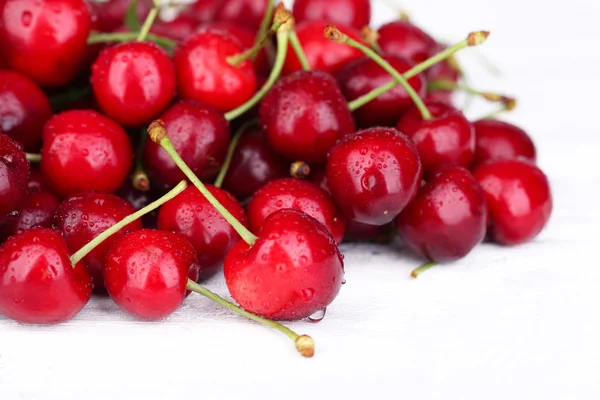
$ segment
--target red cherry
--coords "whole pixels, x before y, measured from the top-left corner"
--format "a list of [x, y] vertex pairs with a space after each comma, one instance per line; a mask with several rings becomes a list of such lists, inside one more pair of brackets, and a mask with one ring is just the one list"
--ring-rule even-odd
[[[82, 193], [65, 199], [60, 205], [56, 211], [53, 222], [53, 228], [59, 232], [65, 238], [68, 248], [74, 253], [100, 234], [135, 211], [131, 204], [115, 195], [98, 193]], [[88, 269], [93, 280], [95, 289], [104, 289], [103, 272], [106, 255], [112, 244], [127, 232], [142, 229], [141, 221], [137, 220], [124, 228], [100, 244], [84, 258], [83, 262]]]
[[325, 20], [332, 24], [339, 24], [352, 26], [358, 30], [369, 24], [371, 16], [371, 6], [369, 0], [295, 0], [293, 7], [293, 13], [297, 22], [320, 20]]
[[231, 35], [219, 30], [203, 30], [183, 42], [175, 51], [174, 62], [177, 74], [177, 82], [178, 94], [181, 98], [199, 100], [211, 105], [223, 113], [232, 110], [242, 105], [254, 95], [257, 87], [257, 79], [251, 61], [246, 60], [235, 66], [226, 61], [228, 57], [240, 54], [244, 51], [243, 45]]
[[5, 0], [0, 3], [0, 40], [3, 44], [3, 50], [11, 68], [28, 76], [41, 86], [50, 87], [57, 87], [68, 83], [79, 71], [84, 61], [84, 55], [87, 45], [87, 40], [91, 27], [91, 16], [87, 6], [83, 0]]
[[[297, 25], [296, 29], [297, 35], [305, 53], [311, 69], [333, 73], [348, 62], [363, 57], [362, 52], [351, 47], [331, 41], [324, 36], [324, 31], [329, 22], [325, 21], [307, 21]], [[302, 65], [290, 45], [288, 51], [284, 67], [284, 73], [288, 74], [302, 69]], [[339, 24], [338, 28], [345, 33], [351, 38], [361, 42], [360, 33], [353, 27]]]
[[272, 146], [280, 154], [292, 161], [301, 160], [307, 162], [321, 165], [325, 163], [329, 151], [338, 139], [355, 131], [354, 123], [347, 104], [334, 79], [328, 74], [316, 71], [312, 72], [300, 71], [279, 80], [263, 100], [260, 107], [260, 120]]
[[148, 320], [157, 320], [172, 314], [183, 302], [186, 295], [186, 286], [188, 279], [196, 280], [200, 269], [193, 246], [186, 241], [182, 235], [175, 233], [144, 229], [130, 233], [117, 240], [107, 254], [104, 275], [106, 287], [110, 295], [118, 306], [127, 312], [141, 319]]
[[89, 301], [92, 291], [92, 282], [86, 269], [81, 262], [73, 267], [70, 261], [66, 244], [57, 232], [46, 228], [35, 228], [13, 236], [0, 247], [0, 314], [22, 323], [43, 324], [59, 323], [70, 319], [78, 313]]
[[434, 55], [439, 48], [437, 42], [427, 34], [419, 28], [407, 21], [399, 20], [383, 25], [378, 32], [379, 34], [378, 43], [384, 53], [405, 57], [412, 60], [416, 63], [420, 63]]
[[8, 214], [17, 210], [21, 207], [27, 193], [27, 183], [29, 172], [29, 165], [21, 146], [9, 137], [0, 132], [0, 221]]
[[[170, 135], [172, 143], [183, 159], [200, 179], [207, 180], [215, 177], [224, 161], [230, 142], [229, 126], [223, 115], [213, 108], [203, 103], [192, 101], [179, 101], [169, 108], [161, 117]], [[185, 177], [167, 153], [158, 145], [150, 141], [146, 141], [144, 151], [144, 164], [151, 178], [153, 186], [162, 190], [172, 188]]]
[[387, 224], [379, 226], [366, 224], [349, 220], [346, 226], [346, 231], [343, 240], [345, 242], [363, 242], [386, 243], [390, 242], [394, 237], [394, 228], [392, 224]]
[[40, 170], [36, 167], [30, 168], [30, 173], [29, 178], [27, 184], [27, 188], [29, 192], [37, 190], [43, 190], [50, 191], [46, 183]]
[[74, 110], [55, 115], [45, 126], [43, 134], [44, 141], [41, 154], [41, 169], [45, 179], [53, 192], [62, 197], [85, 191], [114, 192], [119, 188], [127, 177], [132, 161], [132, 150], [128, 136], [122, 128], [111, 120], [93, 111], [85, 110]]
[[[206, 278], [214, 274], [218, 270], [231, 247], [241, 239], [235, 230], [195, 187], [188, 187], [185, 191], [161, 207], [158, 216], [158, 229], [176, 232], [182, 234], [194, 248], [198, 256], [199, 263], [202, 267], [202, 277]], [[210, 185], [206, 185], [211, 194], [239, 221], [245, 226], [247, 225], [246, 216], [243, 209], [232, 195], [223, 190]]]
[[330, 152], [327, 164], [327, 181], [334, 199], [347, 218], [371, 225], [383, 225], [392, 221], [404, 208], [417, 192], [421, 182], [421, 165], [417, 151], [408, 138], [393, 128], [371, 128], [343, 138]]
[[522, 157], [533, 162], [536, 162], [536, 149], [534, 143], [524, 130], [514, 125], [498, 120], [483, 120], [473, 122], [476, 138], [475, 161], [475, 165], [479, 165], [489, 160], [504, 158], [513, 158]]
[[[132, 205], [135, 210], [140, 210], [159, 198], [160, 193], [154, 190], [146, 191], [140, 191], [133, 187], [133, 177], [131, 176], [124, 182], [123, 186], [115, 193], [120, 197]], [[158, 211], [157, 210], [153, 210], [142, 217], [142, 223], [145, 228], [156, 228]]]
[[305, 318], [327, 307], [335, 298], [342, 284], [344, 274], [343, 265], [343, 258], [337, 247], [336, 243], [325, 227], [314, 219], [299, 211], [286, 209], [273, 213], [265, 220], [257, 240], [251, 247], [244, 241], [238, 242], [227, 255], [224, 266], [226, 282], [232, 297], [246, 310], [270, 319], [281, 320], [296, 320]]
[[[344, 95], [348, 101], [354, 100], [385, 84], [392, 82], [394, 78], [374, 61], [366, 57], [348, 63], [336, 73], [336, 78]], [[378, 126], [393, 126], [404, 113], [414, 105], [413, 101], [402, 87], [398, 85], [393, 89], [377, 97], [354, 112], [358, 124], [363, 127]], [[401, 74], [413, 68], [414, 64], [406, 58], [398, 56], [384, 55], [383, 59]], [[424, 75], [420, 74], [407, 81], [420, 97], [426, 94], [426, 89]]]
[[220, 22], [224, 21], [231, 22], [241, 25], [246, 26], [251, 29], [256, 30], [260, 27], [262, 20], [267, 8], [268, 0], [221, 0], [217, 8], [213, 19]]
[[328, 193], [319, 187], [310, 182], [292, 178], [286, 178], [270, 182], [257, 191], [248, 206], [248, 215], [251, 231], [258, 232], [270, 215], [276, 211], [283, 209], [294, 209], [302, 212], [314, 218], [326, 227], [336, 242], [341, 242], [345, 229], [345, 218], [340, 214]]
[[476, 168], [473, 173], [479, 182], [485, 193], [487, 200], [490, 216], [490, 235], [497, 242], [504, 245], [515, 245], [524, 243], [532, 240], [540, 233], [550, 218], [553, 205], [549, 183], [543, 172], [530, 161], [522, 159], [500, 159], [487, 162]]
[[91, 82], [95, 97], [101, 109], [106, 115], [122, 125], [132, 127], [138, 127], [146, 125], [159, 115], [168, 106], [175, 94], [175, 73], [172, 61], [166, 52], [152, 42], [133, 42], [109, 47], [103, 50], [92, 67], [92, 73]]
[[0, 233], [0, 241], [11, 236], [36, 227], [50, 227], [56, 210], [60, 202], [53, 194], [45, 190], [30, 190], [21, 207], [18, 212], [8, 216], [1, 226]]
[[196, 16], [190, 12], [182, 12], [174, 19], [170, 21], [156, 21], [151, 28], [150, 32], [160, 36], [167, 37], [175, 41], [180, 42], [193, 35], [198, 29], [200, 25], [200, 22]]
[[38, 152], [40, 148], [43, 127], [52, 115], [52, 110], [47, 96], [35, 83], [24, 75], [16, 72], [5, 70], [0, 70], [0, 127], [4, 133], [23, 145], [27, 152]]
[[[127, 12], [131, 4], [131, 0], [110, 0], [96, 3], [96, 10], [98, 21], [99, 31], [104, 32], [111, 32], [122, 26]], [[144, 21], [152, 7], [152, 2], [148, 0], [138, 0], [137, 3], [136, 16], [139, 21]]]
[[190, 13], [196, 17], [198, 21], [203, 22], [209, 22], [213, 21], [216, 12], [218, 7], [221, 0], [196, 0], [191, 6]]
[[449, 105], [439, 102], [425, 102], [427, 107], [433, 118], [429, 120], [424, 120], [420, 111], [415, 107], [407, 112], [398, 123], [397, 129], [409, 137], [416, 147], [419, 153], [423, 167], [423, 171], [426, 176], [434, 173], [436, 169], [445, 164], [456, 165], [469, 168], [473, 162], [475, 149], [475, 134], [473, 126], [460, 111]]
[[487, 226], [487, 209], [485, 196], [477, 181], [466, 169], [454, 166], [441, 169], [420, 191], [417, 196], [402, 212], [395, 220], [396, 229], [407, 246], [415, 252], [433, 261], [440, 262], [450, 262], [464, 257], [484, 239]]

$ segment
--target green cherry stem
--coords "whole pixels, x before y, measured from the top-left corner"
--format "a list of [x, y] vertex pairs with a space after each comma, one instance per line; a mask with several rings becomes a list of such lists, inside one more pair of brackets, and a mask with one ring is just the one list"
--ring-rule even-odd
[[25, 153], [26, 155], [27, 160], [31, 162], [29, 163], [37, 163], [41, 162], [41, 154], [29, 153]]
[[509, 97], [496, 93], [486, 91], [482, 91], [475, 89], [470, 86], [466, 84], [461, 83], [457, 83], [453, 81], [440, 79], [442, 80], [435, 80], [428, 83], [428, 90], [433, 91], [448, 91], [459, 90], [469, 94], [481, 97], [486, 100], [492, 102], [497, 102], [506, 103]]
[[277, 322], [270, 320], [264, 318], [249, 312], [234, 304], [224, 299], [211, 291], [191, 280], [188, 280], [187, 285], [187, 289], [199, 294], [232, 311], [239, 315], [279, 331], [287, 336], [294, 342], [298, 351], [305, 357], [311, 357], [314, 355], [315, 347], [314, 341], [310, 336], [304, 335], [299, 335], [295, 332], [287, 327]]
[[144, 41], [146, 38], [158, 14], [161, 0], [153, 0], [154, 7], [150, 11], [144, 22], [141, 27], [137, 37], [135, 41]]
[[152, 141], [158, 144], [165, 150], [180, 169], [186, 176], [203, 195], [212, 206], [227, 220], [246, 243], [251, 246], [256, 242], [257, 237], [243, 225], [218, 201], [182, 159], [173, 146], [168, 136], [163, 120], [155, 120], [150, 125], [147, 131]]
[[503, 113], [511, 111], [515, 109], [517, 105], [517, 103], [516, 99], [512, 98], [506, 98], [504, 102], [503, 100], [503, 105], [499, 109], [480, 118], [481, 119], [494, 119], [496, 118]]
[[[415, 66], [403, 74], [403, 77], [408, 80], [438, 63], [450, 57], [459, 51], [467, 47], [476, 46], [484, 43], [490, 32], [484, 31], [471, 32], [466, 39], [440, 52], [421, 63]], [[375, 98], [387, 92], [397, 86], [400, 82], [394, 81], [374, 89], [370, 92], [348, 103], [349, 108], [352, 112], [363, 106], [371, 101]]]
[[[127, 32], [105, 33], [100, 33], [94, 32], [88, 37], [87, 44], [93, 44], [114, 42], [118, 42], [122, 43], [136, 40], [139, 34], [136, 32]], [[146, 34], [146, 40], [151, 41], [167, 50], [173, 50], [176, 46], [176, 42], [168, 38], [150, 33]]]
[[290, 32], [289, 37], [289, 41], [304, 71], [310, 71], [311, 69], [310, 64], [308, 60], [301, 43], [300, 42], [295, 29]]
[[328, 39], [341, 44], [345, 44], [361, 51], [367, 56], [381, 67], [393, 77], [407, 93], [421, 113], [423, 120], [430, 120], [433, 118], [423, 101], [414, 89], [405, 78], [377, 53], [367, 46], [352, 39], [332, 25], [328, 25], [325, 29], [324, 33]]
[[[262, 49], [264, 44], [261, 40], [268, 34], [269, 30], [269, 25], [272, 21], [275, 7], [275, 0], [269, 0], [267, 6], [265, 13], [261, 22], [261, 25], [255, 39], [254, 47], [258, 46], [259, 44]], [[258, 55], [258, 52], [252, 55], [252, 60], [255, 61]]]
[[438, 265], [437, 262], [431, 261], [424, 264], [411, 272], [411, 277], [415, 279], [423, 272], [428, 270]]
[[367, 25], [361, 29], [361, 37], [365, 43], [366, 43], [375, 51], [379, 54], [381, 54], [382, 50], [378, 43], [379, 37], [379, 33], [373, 30]]
[[226, 157], [220, 170], [218, 175], [213, 184], [213, 186], [220, 188], [222, 187], [223, 183], [231, 164], [235, 150], [244, 132], [250, 128], [258, 123], [258, 119], [253, 119], [243, 124], [235, 133], [230, 143]]
[[136, 212], [126, 217], [114, 225], [103, 232], [92, 240], [71, 256], [70, 261], [74, 267], [79, 262], [105, 240], [132, 222], [151, 212], [175, 197], [185, 190], [187, 186], [187, 181], [181, 181], [176, 187], [157, 200]]

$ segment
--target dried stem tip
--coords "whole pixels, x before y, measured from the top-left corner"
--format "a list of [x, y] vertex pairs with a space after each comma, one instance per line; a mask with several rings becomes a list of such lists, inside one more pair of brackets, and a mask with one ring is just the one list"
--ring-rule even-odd
[[283, 3], [279, 3], [275, 10], [274, 17], [274, 22], [280, 26], [279, 31], [291, 30], [295, 28], [295, 23], [294, 19], [292, 15], [285, 7]]
[[513, 98], [505, 96], [502, 97], [502, 101], [504, 104], [505, 108], [507, 111], [511, 111], [515, 109], [517, 105], [517, 100], [514, 98]]
[[306, 163], [302, 161], [297, 161], [293, 163], [292, 163], [290, 167], [290, 175], [295, 178], [300, 179], [306, 179], [310, 176], [311, 170], [310, 166]]
[[158, 144], [167, 136], [167, 132], [164, 125], [164, 121], [157, 119], [151, 123], [147, 129], [147, 132], [150, 137], [152, 141]]
[[380, 35], [378, 32], [373, 30], [367, 25], [362, 28], [360, 34], [361, 32], [361, 38], [362, 38], [364, 42], [371, 44], [372, 43], [377, 43], [380, 37]]
[[488, 31], [479, 31], [477, 32], [472, 32], [468, 35], [467, 40], [468, 46], [476, 46], [481, 44], [484, 43], [490, 34], [490, 32]]
[[132, 184], [135, 189], [139, 191], [146, 192], [150, 191], [150, 181], [147, 175], [144, 171], [137, 171], [134, 175], [132, 180]]
[[328, 39], [341, 44], [345, 43], [347, 39], [347, 36], [338, 30], [335, 26], [336, 25], [329, 25], [325, 28], [324, 33], [325, 37]]
[[295, 341], [297, 350], [305, 357], [313, 357], [315, 352], [315, 342], [310, 336], [306, 335], [300, 335]]

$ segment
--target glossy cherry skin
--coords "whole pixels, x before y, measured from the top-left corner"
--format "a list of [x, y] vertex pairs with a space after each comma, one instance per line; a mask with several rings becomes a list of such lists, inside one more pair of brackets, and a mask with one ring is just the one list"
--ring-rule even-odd
[[478, 180], [486, 195], [490, 217], [489, 236], [497, 242], [504, 245], [516, 245], [525, 243], [534, 239], [542, 230], [549, 220], [553, 206], [552, 196], [548, 180], [542, 171], [529, 160], [521, 159], [499, 159], [486, 162], [479, 166], [473, 171], [473, 176]]
[[520, 157], [536, 162], [536, 149], [532, 140], [526, 132], [520, 128], [512, 124], [497, 120], [485, 119], [473, 122], [476, 138], [475, 161], [475, 166], [490, 160], [505, 158], [516, 158]]
[[487, 208], [485, 196], [479, 184], [469, 171], [461, 167], [449, 166], [441, 169], [426, 185], [422, 187], [417, 196], [403, 211], [395, 220], [396, 229], [406, 245], [417, 254], [436, 262], [451, 262], [464, 257], [485, 238], [487, 226]]
[[393, 128], [371, 128], [346, 137], [338, 142], [331, 150], [327, 163], [327, 180], [332, 195], [338, 206], [347, 218], [370, 225], [384, 225], [392, 221], [405, 207], [420, 187], [422, 171], [417, 151], [408, 138]]
[[[185, 191], [161, 207], [158, 216], [158, 228], [165, 231], [177, 232], [183, 235], [196, 250], [199, 262], [202, 267], [202, 277], [206, 278], [214, 274], [221, 266], [226, 254], [241, 238], [233, 228], [195, 187], [188, 187]], [[210, 185], [206, 185], [208, 189], [226, 209], [230, 211], [234, 217], [247, 227], [247, 219], [243, 209], [232, 195], [223, 190]]]
[[[297, 35], [305, 53], [309, 64], [312, 70], [319, 70], [332, 73], [338, 70], [340, 67], [353, 60], [363, 57], [363, 53], [359, 50], [344, 44], [339, 44], [327, 39], [324, 35], [324, 31], [329, 22], [321, 20], [319, 21], [307, 21], [303, 23], [299, 23], [296, 28]], [[290, 44], [288, 48], [286, 60], [284, 66], [284, 73], [288, 74], [302, 69], [300, 62]], [[360, 34], [354, 27], [338, 24], [336, 27], [351, 38], [360, 42], [362, 41]]]
[[197, 280], [200, 269], [193, 246], [181, 235], [176, 233], [145, 229], [129, 233], [117, 240], [108, 252], [104, 272], [105, 283], [109, 294], [120, 308], [132, 315], [143, 320], [156, 320], [166, 317], [178, 309], [185, 299], [187, 279]]
[[339, 24], [351, 26], [358, 30], [369, 25], [371, 14], [371, 6], [369, 0], [295, 0], [293, 7], [293, 14], [297, 22], [321, 20], [330, 21], [331, 24]]
[[301, 160], [311, 164], [322, 165], [326, 162], [328, 152], [338, 139], [355, 131], [355, 125], [346, 102], [335, 81], [329, 74], [317, 71], [310, 72], [300, 71], [279, 80], [262, 101], [259, 112], [261, 124], [274, 150], [291, 161]]
[[[336, 78], [345, 97], [349, 101], [356, 99], [383, 85], [394, 81], [393, 77], [370, 58], [364, 57], [345, 64], [336, 74]], [[393, 126], [406, 111], [415, 104], [402, 87], [398, 85], [393, 89], [379, 96], [355, 111], [354, 115], [358, 125], [362, 127], [381, 126]], [[401, 56], [383, 55], [384, 59], [398, 72], [403, 73], [410, 69], [415, 65], [409, 60]], [[408, 81], [419, 96], [424, 96], [426, 92], [426, 82], [423, 75], [419, 74]]]
[[35, 228], [13, 236], [0, 247], [0, 313], [6, 317], [23, 323], [38, 324], [52, 324], [67, 321], [77, 314], [88, 303], [92, 293], [92, 282], [86, 268], [79, 262], [74, 268], [70, 263], [68, 250], [64, 241], [57, 232], [46, 228]]
[[85, 60], [83, 56], [87, 45], [87, 38], [91, 29], [91, 16], [86, 3], [82, 0], [5, 0], [0, 3], [0, 40], [3, 44], [3, 51], [11, 68], [28, 76], [42, 87], [58, 87], [67, 83], [77, 75]]
[[94, 94], [99, 106], [105, 115], [124, 126], [131, 127], [140, 127], [148, 124], [167, 108], [174, 96], [176, 87], [174, 66], [168, 54], [154, 43], [148, 42], [133, 42], [105, 48], [100, 54], [93, 65], [91, 81]]
[[8, 214], [17, 210], [21, 207], [27, 193], [27, 184], [29, 173], [29, 164], [23, 151], [21, 146], [9, 137], [0, 132], [0, 221]]
[[[202, 103], [193, 101], [179, 101], [172, 106], [161, 116], [170, 139], [175, 149], [186, 163], [201, 180], [208, 180], [216, 176], [225, 158], [230, 142], [229, 126], [222, 114], [212, 107]], [[158, 189], [165, 190], [172, 188], [185, 177], [166, 151], [154, 142], [146, 140], [144, 151], [144, 164], [151, 177], [152, 185]]]
[[23, 74], [6, 70], [0, 70], [0, 127], [3, 133], [9, 136], [24, 146], [25, 151], [32, 152], [38, 152], [41, 146], [42, 132], [44, 125], [52, 115], [52, 110], [47, 96], [33, 81]]
[[[122, 26], [127, 12], [131, 4], [131, 0], [109, 0], [97, 4], [96, 10], [100, 31], [105, 32], [111, 32]], [[148, 14], [152, 6], [152, 2], [148, 0], [138, 0], [137, 5], [137, 11], [136, 15], [138, 20], [143, 22]]]
[[120, 126], [111, 120], [93, 111], [85, 110], [74, 110], [55, 115], [44, 127], [43, 138], [44, 142], [41, 153], [42, 157], [40, 166], [45, 179], [53, 192], [62, 197], [82, 192], [93, 191], [108, 193], [116, 191], [126, 179], [132, 163], [132, 150], [128, 136]]
[[[69, 250], [74, 253], [91, 241], [101, 233], [136, 211], [133, 206], [126, 201], [113, 194], [87, 192], [69, 197], [60, 204], [53, 219], [53, 228], [65, 238]], [[105, 259], [109, 249], [115, 241], [128, 232], [142, 229], [142, 223], [137, 219], [100, 244], [82, 260], [88, 269], [93, 280], [95, 289], [100, 290], [104, 288], [103, 273]]]
[[385, 53], [402, 56], [412, 60], [416, 63], [422, 62], [433, 55], [439, 49], [438, 44], [433, 38], [419, 28], [408, 21], [398, 20], [384, 25], [378, 31], [379, 35], [378, 44]]
[[232, 296], [244, 309], [270, 319], [281, 320], [298, 320], [309, 316], [327, 307], [337, 296], [344, 277], [343, 258], [335, 241], [324, 226], [314, 219], [299, 211], [286, 209], [273, 213], [265, 220], [256, 242], [251, 246], [242, 241], [238, 242], [227, 255], [224, 266], [226, 283]]
[[420, 111], [415, 107], [409, 110], [400, 120], [397, 125], [397, 129], [409, 137], [418, 150], [425, 176], [432, 174], [442, 165], [450, 164], [469, 168], [473, 162], [475, 149], [475, 132], [473, 126], [460, 111], [444, 103], [428, 101], [424, 103], [434, 118], [430, 120], [423, 120]]
[[268, 0], [220, 0], [214, 16], [214, 20], [220, 22], [225, 21], [234, 23], [245, 26], [256, 31], [259, 28], [267, 8]]
[[221, 30], [202, 30], [184, 41], [175, 51], [174, 62], [177, 73], [177, 89], [179, 98], [199, 100], [211, 105], [223, 113], [241, 106], [254, 95], [257, 87], [257, 79], [251, 60], [245, 60], [237, 66], [232, 65], [227, 62], [228, 57], [242, 53], [244, 49], [243, 45], [231, 35]]
[[30, 190], [24, 201], [19, 211], [8, 216], [1, 225], [0, 230], [0, 241], [11, 236], [36, 227], [50, 227], [56, 210], [60, 202], [58, 198], [46, 190]]

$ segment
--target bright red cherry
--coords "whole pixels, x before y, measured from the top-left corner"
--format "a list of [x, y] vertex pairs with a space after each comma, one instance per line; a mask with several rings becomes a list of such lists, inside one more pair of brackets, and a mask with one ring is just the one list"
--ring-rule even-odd
[[308, 163], [322, 165], [326, 162], [327, 154], [334, 144], [342, 137], [355, 131], [354, 122], [346, 101], [333, 78], [328, 74], [317, 71], [310, 72], [300, 71], [279, 80], [262, 101], [260, 108], [260, 121], [264, 130], [267, 134], [270, 143], [277, 152], [291, 161], [301, 160]]
[[245, 60], [235, 67], [226, 60], [231, 56], [238, 55], [244, 51], [243, 45], [231, 35], [219, 30], [203, 30], [183, 42], [175, 51], [174, 62], [177, 73], [177, 81], [178, 97], [185, 99], [192, 99], [202, 101], [213, 106], [223, 113], [241, 106], [253, 96], [257, 87], [257, 79], [251, 60]]
[[420, 190], [417, 196], [402, 212], [395, 220], [396, 229], [406, 245], [415, 252], [433, 261], [440, 262], [450, 262], [464, 257], [483, 240], [486, 234], [487, 222], [487, 208], [485, 196], [476, 179], [465, 168], [453, 166], [443, 168]]
[[52, 110], [47, 96], [34, 82], [24, 75], [16, 72], [5, 70], [0, 70], [0, 127], [3, 133], [9, 136], [24, 146], [25, 151], [32, 152], [38, 152], [41, 145], [42, 132], [44, 125], [52, 115]]
[[268, 4], [268, 0], [220, 0], [220, 2], [216, 9], [214, 20], [220, 22], [224, 21], [246, 26], [251, 29], [256, 30], [259, 28], [266, 10]]
[[11, 68], [28, 76], [42, 87], [56, 87], [66, 84], [78, 73], [84, 62], [84, 55], [87, 45], [87, 39], [90, 32], [92, 22], [90, 13], [86, 4], [83, 0], [5, 0], [0, 3], [0, 40], [3, 44], [3, 51]]
[[347, 218], [370, 225], [383, 225], [392, 221], [404, 208], [415, 195], [421, 184], [421, 165], [417, 151], [408, 138], [393, 128], [371, 128], [343, 138], [331, 149], [327, 163], [327, 179], [330, 190], [336, 203]]
[[434, 54], [438, 49], [438, 43], [426, 33], [408, 21], [399, 20], [383, 25], [378, 31], [379, 35], [378, 44], [385, 53], [396, 55], [408, 58], [417, 63], [423, 62]]
[[186, 286], [188, 279], [197, 280], [200, 267], [193, 247], [182, 235], [175, 233], [145, 229], [129, 233], [116, 241], [107, 255], [104, 273], [105, 284], [108, 292], [118, 306], [127, 312], [141, 319], [148, 320], [157, 320], [172, 314], [183, 302], [186, 295]]
[[497, 242], [504, 245], [517, 245], [533, 240], [542, 230], [550, 218], [553, 205], [549, 183], [544, 173], [529, 160], [521, 159], [499, 159], [483, 163], [472, 172], [479, 182], [485, 193], [488, 205], [490, 218], [490, 236]]
[[103, 50], [92, 67], [91, 83], [95, 97], [102, 111], [110, 118], [122, 125], [130, 127], [138, 127], [146, 125], [159, 115], [168, 106], [175, 94], [175, 72], [173, 64], [168, 54], [162, 49], [152, 42], [133, 42], [109, 47]]
[[[171, 231], [181, 233], [196, 250], [199, 262], [202, 267], [202, 277], [206, 278], [218, 271], [227, 253], [241, 238], [234, 229], [195, 187], [188, 187], [185, 191], [161, 207], [158, 216], [158, 228], [165, 231]], [[245, 212], [233, 196], [223, 190], [210, 185], [206, 185], [208, 189], [227, 210], [246, 227], [247, 223]]]
[[[229, 126], [222, 114], [212, 107], [202, 103], [193, 101], [179, 101], [169, 108], [161, 117], [169, 133], [170, 138], [175, 148], [186, 163], [200, 179], [207, 180], [214, 178], [218, 172], [226, 156], [230, 141]], [[160, 146], [149, 140], [145, 142], [144, 155], [144, 164], [151, 178], [153, 186], [162, 190], [170, 189], [185, 177], [171, 158]]]
[[325, 20], [332, 24], [341, 24], [350, 26], [359, 29], [369, 25], [371, 16], [371, 6], [369, 0], [295, 0], [293, 7], [293, 14], [297, 22], [320, 20]]
[[120, 126], [111, 120], [93, 111], [87, 110], [74, 110], [55, 115], [45, 126], [43, 136], [44, 141], [41, 154], [41, 170], [52, 191], [62, 197], [77, 193], [88, 191], [95, 191], [108, 193], [116, 191], [126, 179], [132, 163], [132, 150], [128, 136]]
[[63, 322], [72, 318], [86, 305], [92, 295], [92, 283], [87, 270], [82, 263], [72, 266], [66, 244], [57, 232], [46, 228], [35, 228], [13, 236], [0, 247], [0, 313], [6, 317], [23, 323], [40, 324], [50, 324]]
[[444, 103], [427, 101], [425, 103], [433, 118], [429, 120], [424, 120], [419, 110], [415, 107], [409, 110], [400, 120], [397, 125], [397, 129], [409, 137], [418, 150], [423, 167], [424, 174], [427, 176], [435, 172], [440, 166], [448, 164], [469, 168], [473, 162], [475, 149], [475, 134], [473, 126], [460, 111]]
[[[319, 70], [332, 73], [347, 63], [363, 56], [361, 51], [346, 45], [336, 43], [328, 39], [324, 35], [324, 31], [329, 22], [320, 20], [322, 21], [308, 21], [298, 24], [296, 28], [297, 35], [305, 53], [310, 66], [312, 70]], [[284, 73], [288, 74], [302, 69], [301, 63], [292, 49], [290, 44], [284, 68]], [[353, 27], [340, 24], [336, 26], [352, 39], [362, 42], [359, 32]]]
[[9, 137], [0, 132], [0, 221], [8, 214], [18, 210], [22, 205], [27, 193], [27, 184], [29, 173], [29, 164], [23, 151], [21, 146]]
[[[68, 248], [74, 253], [100, 234], [135, 211], [131, 204], [115, 195], [111, 194], [95, 193], [88, 192], [72, 196], [64, 200], [57, 209], [53, 222], [53, 228], [59, 232], [65, 238]], [[137, 219], [93, 249], [82, 261], [88, 269], [93, 280], [95, 289], [104, 289], [103, 272], [106, 255], [112, 244], [127, 232], [142, 229], [142, 223]]]
[[473, 122], [476, 138], [475, 161], [475, 165], [481, 164], [489, 160], [504, 158], [513, 158], [522, 157], [533, 162], [536, 162], [536, 149], [534, 143], [524, 130], [514, 125], [501, 121], [489, 119], [485, 119]]
[[[99, 28], [101, 32], [111, 32], [122, 26], [127, 12], [131, 4], [131, 0], [107, 0], [109, 1], [96, 2], [96, 12], [98, 19]], [[138, 0], [137, 3], [136, 16], [139, 21], [144, 21], [152, 6], [152, 1], [148, 0]]]
[[324, 226], [314, 219], [299, 211], [286, 209], [271, 214], [264, 222], [256, 242], [250, 247], [244, 240], [237, 243], [227, 255], [224, 268], [226, 282], [232, 296], [244, 309], [270, 319], [281, 320], [296, 320], [305, 318], [327, 307], [335, 298], [342, 284], [344, 274], [343, 265], [343, 258], [333, 238]]
[[56, 210], [60, 202], [58, 198], [46, 190], [35, 190], [30, 190], [18, 212], [10, 214], [1, 225], [0, 232], [0, 241], [11, 236], [36, 227], [50, 227]]
[[[363, 57], [346, 64], [336, 74], [336, 78], [344, 95], [348, 101], [356, 99], [383, 85], [391, 82], [395, 79], [374, 61], [367, 57]], [[359, 126], [365, 127], [376, 126], [393, 126], [406, 111], [414, 105], [413, 101], [399, 84], [393, 89], [377, 97], [355, 111], [354, 115]], [[400, 73], [404, 73], [412, 68], [414, 64], [406, 58], [399, 56], [383, 55], [384, 60]], [[426, 83], [423, 75], [419, 74], [407, 81], [420, 97], [426, 94]]]

